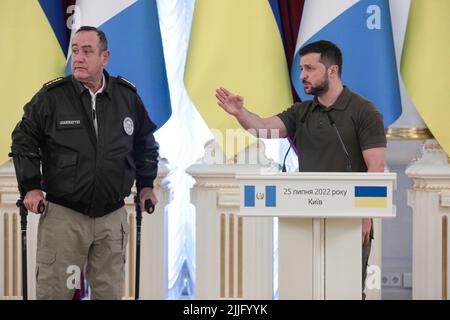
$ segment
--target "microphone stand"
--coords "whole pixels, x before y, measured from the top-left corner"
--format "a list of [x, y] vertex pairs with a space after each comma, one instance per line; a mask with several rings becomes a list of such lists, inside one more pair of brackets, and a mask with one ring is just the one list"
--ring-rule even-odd
[[326, 112], [328, 118], [331, 126], [335, 129], [336, 133], [337, 136], [343, 151], [347, 159], [346, 172], [352, 172], [352, 168], [350, 159], [349, 154], [338, 129], [334, 120], [331, 116], [329, 112]]

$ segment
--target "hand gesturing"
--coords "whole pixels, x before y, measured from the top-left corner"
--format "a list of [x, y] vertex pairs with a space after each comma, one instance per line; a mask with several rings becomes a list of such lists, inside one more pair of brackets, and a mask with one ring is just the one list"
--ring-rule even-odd
[[228, 113], [232, 115], [236, 116], [242, 111], [243, 107], [243, 97], [234, 94], [222, 87], [218, 88], [216, 91], [217, 104], [221, 107]]

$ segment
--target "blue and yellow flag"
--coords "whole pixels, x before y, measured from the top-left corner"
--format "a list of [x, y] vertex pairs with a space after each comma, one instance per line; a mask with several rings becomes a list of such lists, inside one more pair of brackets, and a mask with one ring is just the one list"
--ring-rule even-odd
[[300, 80], [300, 59], [298, 52], [301, 47], [309, 43], [320, 40], [328, 40], [334, 43], [342, 50], [343, 62], [342, 81], [353, 91], [363, 96], [372, 102], [383, 115], [385, 127], [389, 127], [401, 114], [401, 103], [389, 6], [388, 0], [341, 0], [337, 1], [321, 0], [305, 0], [302, 19], [297, 42], [296, 54], [292, 67], [292, 80], [297, 92], [303, 100], [311, 99], [312, 97], [304, 93], [303, 86]]
[[401, 63], [401, 73], [408, 92], [417, 110], [434, 136], [446, 153], [450, 156], [449, 104], [450, 98], [450, 82], [449, 78], [450, 70], [450, 0], [434, 0], [430, 1], [418, 0], [412, 0], [409, 15]]
[[355, 208], [387, 208], [387, 186], [354, 186], [355, 200]]
[[[292, 104], [292, 100], [288, 69], [284, 52], [282, 40], [275, 16], [270, 2], [266, 0], [196, 0], [184, 79], [187, 90], [190, 97], [210, 129], [215, 129], [220, 131], [225, 138], [225, 129], [236, 129], [240, 127], [235, 118], [226, 114], [217, 105], [215, 95], [215, 89], [222, 86], [244, 97], [244, 104], [247, 109], [264, 117], [276, 114]], [[228, 157], [241, 150], [224, 148]], [[217, 141], [223, 146], [224, 141], [216, 136]]]
[[[160, 31], [158, 11], [156, 1], [140, 0], [129, 0], [111, 1], [107, 0], [85, 1], [77, 1], [74, 16], [74, 30], [83, 25], [98, 27], [105, 32], [111, 54], [106, 70], [113, 76], [121, 75], [136, 85], [139, 94], [153, 122], [160, 128], [170, 117], [172, 112], [168, 82], [161, 35]], [[70, 73], [70, 62], [66, 70]]]
[[[23, 112], [23, 107], [42, 86], [46, 82], [64, 74], [65, 54], [40, 3], [34, 0], [3, 0], [1, 4], [0, 17], [0, 70], [2, 70], [2, 77], [0, 77], [1, 98], [0, 139], [0, 163], [6, 162], [11, 143], [11, 132], [20, 119]], [[50, 8], [51, 4], [60, 7], [60, 1], [45, 1]]]

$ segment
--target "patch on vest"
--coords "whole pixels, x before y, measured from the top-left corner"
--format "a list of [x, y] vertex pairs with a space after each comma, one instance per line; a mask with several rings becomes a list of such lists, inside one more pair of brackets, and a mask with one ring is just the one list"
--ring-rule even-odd
[[57, 128], [60, 129], [66, 129], [81, 128], [81, 120], [75, 119], [61, 119], [57, 121]]
[[123, 121], [123, 127], [126, 134], [130, 136], [133, 134], [134, 130], [134, 125], [133, 121], [130, 117], [126, 117]]

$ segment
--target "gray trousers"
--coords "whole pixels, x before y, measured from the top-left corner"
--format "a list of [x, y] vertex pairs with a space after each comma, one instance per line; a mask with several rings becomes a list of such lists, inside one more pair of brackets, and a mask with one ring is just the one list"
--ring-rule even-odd
[[122, 295], [124, 279], [124, 268], [126, 256], [126, 249], [128, 238], [128, 225], [126, 209], [123, 207], [102, 217], [92, 218], [70, 209], [50, 202], [45, 214], [41, 216], [39, 221], [36, 263], [36, 299], [72, 299], [75, 291], [79, 286], [79, 275], [84, 269], [91, 291], [91, 299], [121, 299]]

